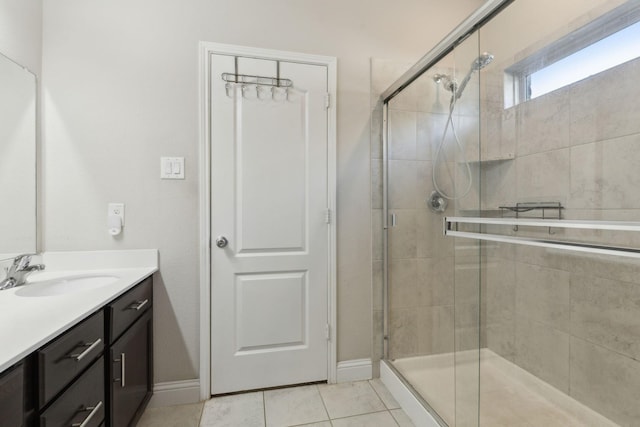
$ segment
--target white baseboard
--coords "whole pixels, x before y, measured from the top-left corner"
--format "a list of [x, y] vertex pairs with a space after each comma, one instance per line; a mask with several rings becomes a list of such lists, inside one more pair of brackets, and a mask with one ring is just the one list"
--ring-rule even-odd
[[354, 360], [350, 360], [341, 362], [338, 362], [337, 369], [337, 383], [353, 381], [368, 380], [372, 378], [372, 363], [371, 359], [358, 359]]
[[198, 379], [192, 380], [178, 381], [158, 383], [154, 385], [153, 395], [149, 403], [148, 408], [160, 407], [196, 403], [200, 401], [200, 383]]
[[387, 365], [384, 361], [380, 360], [380, 378], [389, 391], [412, 421], [416, 427], [439, 427], [438, 423], [413, 394]]

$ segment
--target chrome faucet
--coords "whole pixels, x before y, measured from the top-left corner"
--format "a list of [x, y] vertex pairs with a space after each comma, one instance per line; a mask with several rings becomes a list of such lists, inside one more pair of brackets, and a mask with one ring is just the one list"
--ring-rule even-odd
[[6, 271], [6, 276], [4, 280], [0, 281], [0, 290], [10, 289], [11, 288], [22, 285], [26, 282], [26, 278], [31, 272], [44, 270], [45, 266], [41, 264], [30, 265], [32, 254], [24, 254], [15, 257], [11, 266], [5, 269]]

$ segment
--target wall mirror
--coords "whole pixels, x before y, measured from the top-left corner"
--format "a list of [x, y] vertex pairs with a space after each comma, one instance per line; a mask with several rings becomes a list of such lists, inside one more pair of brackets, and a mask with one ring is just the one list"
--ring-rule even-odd
[[0, 54], [0, 204], [0, 259], [7, 259], [19, 253], [35, 253], [37, 248], [36, 177], [37, 99], [37, 80], [35, 75], [23, 66]]

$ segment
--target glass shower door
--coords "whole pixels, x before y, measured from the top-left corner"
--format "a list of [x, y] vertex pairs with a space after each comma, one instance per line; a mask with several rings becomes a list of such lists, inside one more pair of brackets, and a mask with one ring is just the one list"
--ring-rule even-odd
[[[517, 0], [479, 29], [482, 50], [490, 50], [497, 56], [494, 65], [483, 74], [481, 115], [483, 151], [496, 161], [483, 167], [482, 212], [503, 209], [491, 218], [477, 216], [476, 222], [485, 221], [478, 238], [485, 239], [487, 262], [483, 311], [485, 343], [482, 350], [481, 421], [482, 426], [637, 426], [640, 419], [640, 261], [640, 192], [640, 154], [639, 87], [640, 51], [631, 59], [616, 54], [617, 45], [627, 54], [634, 52], [622, 43], [640, 20], [640, 7], [637, 1], [599, 0], [588, 2], [561, 2], [551, 15], [539, 0]], [[628, 41], [638, 47], [638, 33]], [[458, 231], [468, 231], [465, 224], [458, 224]]]
[[473, 34], [387, 103], [387, 140], [384, 165], [386, 169], [386, 215], [387, 235], [386, 270], [387, 283], [386, 322], [387, 326], [386, 359], [413, 389], [437, 420], [444, 426], [478, 426], [479, 398], [479, 385], [481, 249], [477, 242], [443, 236], [443, 217], [473, 214], [479, 210], [480, 183], [479, 170], [479, 71], [484, 65], [478, 50], [478, 36]]

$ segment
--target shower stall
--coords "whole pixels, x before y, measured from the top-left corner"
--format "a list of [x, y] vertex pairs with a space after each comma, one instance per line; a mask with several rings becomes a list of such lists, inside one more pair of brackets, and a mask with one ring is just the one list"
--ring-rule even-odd
[[382, 378], [417, 425], [514, 427], [557, 426], [640, 426], [640, 132], [640, 2], [616, 0], [489, 0], [386, 90], [373, 108], [374, 135], [380, 133], [380, 147], [372, 153], [374, 264], [374, 340]]

